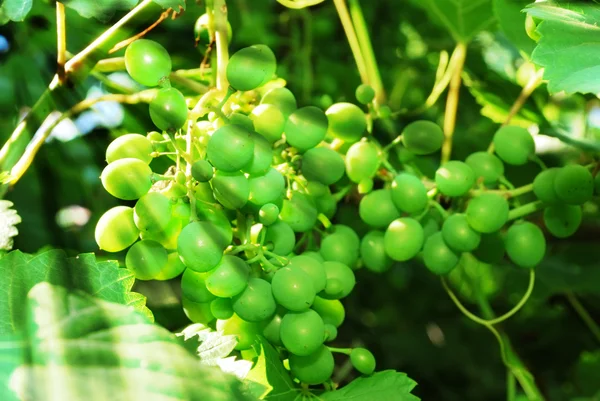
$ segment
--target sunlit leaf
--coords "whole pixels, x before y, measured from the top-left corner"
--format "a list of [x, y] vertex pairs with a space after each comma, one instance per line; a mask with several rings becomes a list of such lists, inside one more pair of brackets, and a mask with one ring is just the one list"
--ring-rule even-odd
[[420, 399], [411, 393], [417, 383], [405, 374], [391, 370], [385, 370], [374, 374], [371, 376], [357, 378], [347, 385], [335, 391], [323, 393], [319, 397], [324, 401], [340, 401], [344, 400], [361, 401], [381, 400], [392, 401], [418, 401]]
[[458, 42], [468, 42], [479, 32], [491, 27], [495, 23], [495, 19], [492, 8], [492, 0], [426, 0], [418, 3], [429, 13], [431, 17], [446, 28]]

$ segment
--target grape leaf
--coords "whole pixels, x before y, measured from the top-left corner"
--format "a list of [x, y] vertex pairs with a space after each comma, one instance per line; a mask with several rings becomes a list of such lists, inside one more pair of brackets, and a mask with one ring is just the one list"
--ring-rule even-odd
[[457, 42], [468, 42], [479, 32], [491, 26], [495, 23], [495, 18], [492, 9], [492, 0], [425, 0], [417, 3], [429, 13], [432, 19], [445, 27], [452, 35]]
[[308, 7], [322, 3], [325, 0], [277, 0], [279, 3], [288, 8], [295, 9], [300, 9]]
[[544, 77], [548, 82], [548, 88], [551, 93], [564, 91], [568, 94], [578, 92], [595, 94], [600, 92], [600, 9], [597, 5], [571, 2], [558, 5], [548, 2], [534, 4], [526, 8], [527, 13], [543, 21], [538, 25], [537, 31], [541, 36], [532, 55], [532, 60], [545, 68]]
[[0, 252], [4, 251], [8, 251], [12, 249], [13, 241], [13, 237], [17, 235], [18, 231], [15, 224], [21, 223], [21, 217], [18, 215], [16, 210], [12, 209], [13, 203], [5, 200], [0, 200]]
[[255, 397], [271, 401], [287, 401], [294, 400], [298, 394], [298, 390], [295, 387], [291, 379], [288, 371], [286, 371], [276, 350], [270, 345], [266, 339], [261, 337], [253, 347], [257, 353], [258, 357], [254, 366], [248, 374], [244, 382], [247, 392]]
[[128, 270], [119, 268], [115, 261], [97, 262], [93, 254], [83, 254], [70, 259], [62, 250], [50, 250], [37, 255], [25, 254], [19, 251], [13, 251], [0, 259], [0, 288], [11, 288], [4, 297], [0, 298], [0, 335], [10, 334], [24, 329], [25, 317], [25, 311], [21, 306], [25, 301], [27, 294], [37, 283], [44, 282], [59, 285], [72, 289], [78, 289], [104, 300], [123, 304], [129, 306], [145, 314], [152, 320], [152, 314], [145, 305], [145, 297], [140, 294], [131, 291], [135, 279], [133, 274]]
[[104, 0], [100, 1], [94, 0], [64, 0], [63, 2], [66, 6], [71, 8], [78, 12], [83, 18], [95, 18], [103, 22], [108, 21], [114, 14], [118, 10], [128, 10], [136, 6], [139, 0]]
[[177, 12], [180, 8], [184, 10], [186, 9], [186, 0], [154, 0], [152, 1], [165, 9], [171, 8]]
[[357, 378], [347, 385], [337, 390], [323, 393], [319, 396], [322, 401], [340, 401], [344, 400], [361, 401], [369, 401], [373, 400], [384, 401], [416, 401], [421, 400], [410, 393], [417, 384], [404, 373], [397, 372], [392, 370], [386, 370], [375, 373], [371, 376]]
[[31, 9], [33, 4], [33, 0], [4, 0], [0, 8], [0, 18], [3, 17], [8, 18], [8, 20], [17, 21], [23, 21]]
[[506, 36], [516, 47], [524, 52], [528, 55], [532, 53], [535, 47], [535, 43], [527, 34], [525, 27], [526, 14], [521, 10], [531, 3], [531, 0], [493, 0], [493, 10], [499, 26], [501, 30]]
[[[147, 317], [125, 306], [100, 300], [79, 291], [73, 293], [66, 288], [45, 283], [40, 283], [33, 287], [27, 296], [26, 305], [28, 310], [27, 331], [20, 344], [10, 337], [7, 342], [0, 341], [0, 365], [4, 370], [20, 358], [19, 367], [12, 372], [9, 383], [17, 398], [29, 400], [148, 401], [207, 400], [240, 401], [249, 399], [241, 392], [241, 383], [232, 376], [224, 374], [218, 369], [203, 366], [179, 344], [174, 335], [165, 329], [151, 323]], [[6, 371], [1, 374], [7, 376]]]

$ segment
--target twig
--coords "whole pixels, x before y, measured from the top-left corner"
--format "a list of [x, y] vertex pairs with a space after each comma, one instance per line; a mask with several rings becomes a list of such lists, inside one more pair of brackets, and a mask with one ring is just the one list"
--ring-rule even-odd
[[356, 63], [357, 67], [362, 83], [366, 84], [370, 84], [365, 60], [360, 47], [359, 41], [350, 16], [345, 0], [334, 0], [334, 4], [338, 13], [340, 19]]
[[225, 0], [214, 0], [215, 38], [216, 43], [217, 65], [217, 88], [219, 91], [223, 91], [227, 89], [229, 85], [226, 74], [227, 67], [229, 56], [228, 47], [227, 26], [227, 8]]
[[61, 84], [65, 81], [66, 45], [66, 29], [65, 10], [65, 6], [60, 2], [56, 2], [56, 13], [57, 35], [57, 73], [58, 79]]
[[107, 54], [111, 54], [127, 46], [134, 41], [144, 36], [153, 29], [157, 26], [163, 21], [168, 18], [173, 11], [173, 9], [169, 8], [161, 14], [157, 20], [147, 28], [132, 37], [122, 41], [118, 43], [109, 50]]
[[455, 50], [456, 54], [456, 66], [451, 77], [446, 106], [444, 120], [444, 130], [445, 138], [441, 152], [441, 165], [450, 160], [451, 152], [452, 152], [452, 142], [455, 129], [456, 119], [461, 81], [461, 76], [466, 56], [466, 52], [467, 48], [465, 43], [458, 43]]

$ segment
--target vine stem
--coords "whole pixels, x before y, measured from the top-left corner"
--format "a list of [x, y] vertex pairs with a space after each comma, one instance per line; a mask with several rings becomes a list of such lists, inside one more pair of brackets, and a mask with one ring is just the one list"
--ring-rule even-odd
[[594, 320], [585, 308], [577, 298], [573, 292], [569, 291], [565, 293], [566, 299], [577, 313], [581, 319], [586, 325], [597, 341], [600, 343], [600, 328], [598, 324]]
[[443, 164], [450, 160], [452, 149], [452, 142], [455, 129], [461, 82], [461, 76], [463, 69], [466, 56], [467, 48], [466, 44], [460, 41], [456, 46], [454, 53], [456, 56], [456, 65], [450, 80], [443, 125], [445, 138], [441, 152], [441, 164]]
[[357, 67], [362, 83], [366, 84], [370, 84], [365, 61], [357, 35], [348, 9], [344, 0], [333, 0], [339, 17], [341, 22], [356, 63]]
[[57, 1], [56, 6], [57, 42], [57, 73], [58, 81], [62, 84], [65, 79], [66, 47], [66, 28], [65, 7], [63, 3]]
[[527, 193], [533, 191], [533, 183], [526, 185], [512, 189], [506, 190], [473, 190], [469, 193], [473, 196], [476, 196], [485, 193], [493, 193], [503, 195], [509, 198], [519, 196]]
[[508, 370], [507, 368], [507, 401], [515, 401], [516, 399], [516, 382], [515, 377], [509, 368]]
[[226, 74], [227, 66], [229, 58], [227, 30], [227, 8], [225, 0], [214, 0], [214, 19], [216, 44], [217, 62], [217, 78], [216, 82], [218, 91], [223, 91], [227, 89], [229, 85]]
[[513, 209], [509, 211], [508, 218], [509, 221], [521, 218], [521, 217], [537, 212], [545, 207], [545, 205], [542, 201], [538, 200], [538, 201], [531, 202]]

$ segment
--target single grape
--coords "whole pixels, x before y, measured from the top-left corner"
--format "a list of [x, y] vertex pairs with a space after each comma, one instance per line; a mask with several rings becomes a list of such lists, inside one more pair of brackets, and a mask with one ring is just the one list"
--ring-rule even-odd
[[554, 188], [558, 197], [562, 202], [573, 205], [580, 205], [588, 201], [593, 197], [594, 189], [594, 179], [591, 173], [586, 167], [579, 165], [569, 165], [561, 168], [556, 174], [554, 182]]
[[391, 195], [394, 205], [400, 210], [406, 213], [413, 214], [422, 212], [427, 205], [428, 201], [427, 190], [419, 178], [407, 173], [401, 173], [394, 178], [391, 187]]
[[250, 349], [256, 340], [256, 336], [260, 334], [260, 329], [257, 324], [245, 321], [235, 314], [231, 318], [224, 320], [217, 320], [216, 327], [218, 331], [222, 331], [224, 335], [233, 335], [237, 338], [238, 342], [234, 349], [238, 350], [245, 350]]
[[492, 185], [498, 182], [498, 181], [504, 174], [504, 166], [501, 160], [497, 157], [487, 152], [480, 151], [471, 154], [466, 158], [465, 163], [472, 168], [475, 174], [476, 180], [482, 179], [485, 185]]
[[272, 249], [271, 251], [279, 255], [284, 256], [292, 252], [295, 245], [295, 236], [294, 232], [288, 224], [280, 220], [275, 223], [263, 229], [266, 229], [265, 241], [265, 245], [272, 245]]
[[372, 102], [375, 97], [375, 93], [374, 89], [370, 86], [366, 84], [362, 84], [357, 87], [355, 92], [355, 96], [358, 102], [365, 105], [371, 102]]
[[465, 195], [473, 186], [475, 183], [475, 174], [472, 168], [467, 165], [466, 163], [458, 161], [449, 161], [437, 170], [435, 176], [435, 180], [438, 190], [443, 194], [447, 196], [456, 197]]
[[472, 199], [467, 206], [466, 213], [467, 220], [470, 226], [475, 230], [481, 233], [491, 233], [499, 230], [508, 221], [509, 206], [507, 200], [500, 195], [491, 193], [485, 193]]
[[250, 131], [255, 131], [254, 123], [253, 123], [252, 119], [248, 116], [239, 112], [233, 112], [228, 116], [229, 120], [229, 124], [235, 124], [240, 125], [246, 129]]
[[327, 279], [325, 288], [319, 295], [320, 297], [328, 299], [340, 299], [345, 297], [350, 294], [356, 283], [354, 272], [346, 265], [339, 262], [331, 261], [325, 261], [323, 264]]
[[139, 134], [125, 134], [113, 140], [106, 149], [106, 160], [108, 164], [119, 159], [132, 158], [138, 159], [148, 164], [153, 158], [151, 154], [153, 151], [153, 146], [150, 140], [144, 136]]
[[233, 210], [242, 208], [248, 201], [250, 194], [250, 185], [246, 176], [242, 173], [228, 173], [217, 171], [214, 177], [211, 181], [214, 195], [217, 201], [226, 208]]
[[380, 189], [371, 192], [362, 198], [359, 204], [359, 213], [361, 220], [370, 226], [376, 228], [386, 228], [391, 222], [400, 217], [400, 214], [393, 202], [391, 190], [389, 189]]
[[455, 268], [459, 261], [459, 255], [455, 252], [445, 243], [441, 232], [437, 232], [429, 237], [425, 243], [423, 249], [423, 258], [425, 266], [433, 273], [439, 275], [444, 275], [450, 273]]
[[188, 319], [195, 323], [199, 323], [205, 325], [207, 325], [212, 322], [215, 318], [212, 314], [210, 308], [210, 303], [197, 303], [190, 300], [185, 297], [182, 297], [182, 304], [183, 310]]
[[162, 79], [169, 76], [172, 67], [170, 55], [165, 48], [155, 41], [144, 39], [138, 39], [127, 46], [124, 57], [126, 70], [133, 79], [143, 85], [152, 87], [158, 85]]
[[229, 243], [225, 243], [225, 239], [222, 234], [218, 226], [210, 222], [192, 222], [185, 226], [178, 237], [177, 250], [183, 263], [190, 269], [200, 272], [205, 272], [211, 270], [217, 266], [222, 258], [224, 250]]
[[126, 158], [117, 160], [107, 165], [102, 172], [101, 177], [101, 181], [105, 189], [113, 196], [119, 199], [128, 200], [133, 200], [138, 199], [149, 191], [152, 185], [152, 171], [146, 163], [138, 159], [130, 158]]
[[319, 108], [312, 106], [308, 106], [296, 110], [288, 117], [284, 130], [287, 142], [302, 152], [315, 147], [324, 139], [328, 128], [328, 119], [324, 112]]
[[400, 218], [393, 221], [386, 230], [384, 236], [384, 245], [385, 253], [392, 259], [398, 261], [406, 261], [411, 259], [416, 256], [423, 246], [424, 238], [423, 228], [417, 220], [410, 218]]
[[296, 232], [306, 232], [311, 230], [316, 225], [318, 212], [312, 198], [306, 194], [299, 192], [293, 191], [290, 199], [285, 199], [279, 215], [281, 220], [285, 222]]
[[346, 172], [351, 181], [359, 184], [362, 180], [372, 178], [376, 173], [380, 165], [379, 148], [373, 142], [361, 141], [353, 144], [347, 151], [345, 159], [345, 164]]
[[186, 123], [188, 112], [187, 105], [184, 97], [180, 91], [174, 88], [164, 88], [159, 90], [155, 98], [150, 102], [149, 107], [150, 116], [152, 121], [156, 127], [164, 131], [177, 130], [181, 128]]
[[262, 327], [262, 335], [273, 345], [281, 346], [283, 345], [281, 341], [280, 330], [283, 313], [276, 312]]
[[475, 249], [472, 253], [479, 261], [490, 264], [495, 264], [501, 262], [505, 254], [505, 243], [499, 231], [494, 233], [486, 234], [482, 234], [480, 243], [477, 249]]
[[336, 299], [332, 300], [327, 299], [317, 296], [313, 302], [312, 309], [316, 311], [322, 318], [325, 324], [330, 324], [337, 328], [341, 326], [345, 319], [345, 310], [343, 305], [340, 301]]
[[315, 288], [311, 276], [302, 270], [297, 268], [284, 267], [276, 271], [272, 279], [272, 287], [273, 295], [278, 304], [291, 311], [300, 312], [309, 309], [313, 302], [316, 294]]
[[214, 170], [212, 165], [206, 160], [197, 160], [192, 166], [192, 177], [196, 180], [200, 182], [208, 182], [213, 178], [214, 174]]
[[539, 264], [544, 257], [546, 249], [546, 242], [543, 234], [540, 228], [531, 222], [514, 223], [507, 231], [505, 239], [506, 252], [511, 260], [518, 266], [526, 268], [532, 268]]
[[327, 109], [325, 113], [328, 119], [328, 132], [335, 137], [341, 139], [346, 142], [351, 143], [357, 142], [361, 138], [367, 127], [367, 123], [365, 113], [357, 106], [351, 103], [342, 102], [334, 104]]
[[344, 174], [345, 168], [344, 161], [340, 154], [330, 148], [324, 147], [320, 147], [310, 149], [304, 153], [302, 160], [302, 172], [305, 178], [310, 181], [317, 181], [325, 185], [330, 185], [340, 180]]
[[185, 265], [181, 261], [177, 252], [172, 252], [168, 254], [167, 263], [154, 278], [154, 280], [163, 281], [170, 280], [182, 274], [186, 269]]
[[172, 207], [173, 205], [170, 199], [158, 192], [149, 192], [141, 197], [136, 203], [134, 210], [134, 220], [137, 227], [142, 231], [148, 231], [159, 232], [165, 230], [171, 220]]
[[196, 272], [191, 269], [186, 269], [183, 274], [181, 280], [181, 287], [183, 296], [192, 301], [198, 303], [206, 303], [212, 301], [217, 297], [207, 290], [206, 281], [210, 274], [207, 272], [204, 273]]
[[[198, 18], [194, 26], [194, 33], [196, 45], [208, 46], [214, 39], [211, 40], [209, 25], [209, 16], [205, 13]], [[230, 24], [228, 20], [227, 25], [227, 43], [231, 42], [232, 34], [232, 29]], [[204, 52], [205, 50], [204, 48], [200, 49]]]
[[177, 250], [177, 242], [179, 234], [185, 224], [178, 219], [172, 217], [169, 223], [163, 230], [157, 231], [142, 231], [139, 235], [142, 240], [152, 240], [158, 242], [168, 250]]
[[480, 233], [474, 230], [469, 224], [466, 215], [458, 213], [460, 214], [454, 214], [446, 219], [442, 227], [442, 234], [444, 241], [449, 247], [458, 252], [468, 252], [472, 251], [478, 247], [481, 239]]
[[321, 262], [322, 262], [326, 261], [324, 259], [318, 251], [306, 251], [302, 253], [302, 256], [307, 256], [312, 258]]
[[248, 284], [250, 273], [250, 268], [246, 262], [237, 256], [229, 255], [224, 255], [214, 270], [212, 270], [206, 280], [206, 287], [211, 293], [218, 297], [227, 298], [235, 296], [243, 292]]
[[251, 137], [254, 142], [253, 156], [251, 159], [250, 164], [244, 167], [243, 171], [251, 175], [265, 174], [271, 167], [273, 159], [273, 150], [270, 143], [262, 136], [252, 132]]
[[211, 312], [216, 319], [225, 320], [230, 318], [233, 316], [234, 312], [231, 299], [229, 298], [215, 298], [210, 304], [210, 308]]
[[288, 267], [294, 270], [300, 270], [307, 274], [310, 278], [314, 287], [315, 293], [322, 291], [325, 287], [327, 278], [324, 267], [322, 263], [323, 261], [305, 253], [301, 255], [295, 256], [289, 259]]
[[556, 192], [554, 185], [557, 174], [560, 170], [560, 168], [550, 168], [540, 172], [535, 178], [533, 182], [533, 191], [537, 198], [542, 201], [549, 204], [555, 204], [561, 202]]
[[281, 324], [281, 331], [280, 333], [282, 342], [291, 354], [302, 356], [306, 356], [311, 354], [317, 350], [323, 344], [325, 336], [325, 332], [323, 320], [318, 313], [310, 309], [302, 312], [289, 312], [284, 315]]
[[[197, 202], [196, 205], [196, 211], [198, 219], [210, 222], [215, 225], [221, 239], [220, 241], [226, 246], [232, 242], [233, 238], [233, 230], [230, 221], [223, 208], [217, 204], [213, 205], [209, 205], [205, 203]], [[189, 215], [185, 220], [184, 226], [189, 220]]]
[[286, 119], [292, 113], [297, 109], [297, 102], [295, 97], [293, 93], [288, 89], [283, 87], [275, 88], [268, 91], [261, 99], [260, 104], [267, 104], [276, 106], [283, 114]]
[[549, 232], [554, 236], [558, 238], [565, 238], [574, 234], [579, 227], [582, 221], [582, 211], [581, 206], [577, 205], [558, 204], [547, 207], [544, 211], [543, 217], [545, 225]]
[[281, 139], [283, 134], [286, 122], [286, 118], [280, 109], [273, 105], [269, 104], [261, 104], [253, 109], [250, 117], [253, 122], [255, 131], [267, 140], [269, 143], [273, 143]]
[[417, 155], [424, 155], [434, 153], [440, 149], [444, 140], [444, 135], [442, 129], [436, 124], [430, 121], [420, 120], [408, 124], [404, 129], [402, 133], [402, 143], [408, 150]]
[[260, 208], [259, 215], [259, 222], [265, 226], [268, 226], [276, 222], [279, 214], [279, 208], [275, 204], [271, 203], [267, 203]]
[[357, 186], [358, 192], [360, 194], [366, 194], [370, 193], [373, 189], [374, 185], [374, 181], [370, 178], [367, 178], [360, 181]]
[[248, 282], [247, 287], [239, 294], [233, 297], [233, 310], [239, 317], [249, 322], [259, 322], [268, 318], [274, 314], [276, 309], [276, 305], [271, 288], [271, 284], [264, 280], [259, 278], [251, 278]]
[[249, 202], [253, 205], [259, 207], [268, 203], [277, 203], [278, 200], [283, 198], [285, 191], [285, 179], [279, 171], [271, 167], [264, 175], [256, 176], [250, 176], [248, 180], [249, 186]]
[[271, 79], [275, 73], [277, 65], [275, 56], [271, 49], [265, 45], [260, 44], [240, 49], [231, 56], [227, 65], [226, 75], [229, 82], [232, 87], [240, 91], [250, 91], [263, 85]]
[[337, 328], [335, 326], [326, 323], [325, 326], [325, 336], [326, 334], [325, 342], [329, 342], [333, 341], [337, 338], [338, 332]]
[[117, 206], [106, 211], [100, 218], [95, 228], [95, 239], [100, 249], [109, 252], [118, 252], [124, 250], [135, 242], [139, 235], [139, 230], [134, 222], [134, 213], [132, 208], [124, 206]]
[[526, 164], [529, 158], [535, 154], [535, 143], [532, 136], [525, 128], [517, 126], [502, 126], [495, 134], [493, 138], [493, 142], [496, 154], [505, 162], [512, 165], [522, 165]]
[[126, 267], [133, 272], [136, 278], [140, 280], [153, 280], [167, 264], [168, 257], [166, 249], [155, 241], [142, 240], [134, 244], [128, 251], [126, 255], [125, 262]]
[[374, 230], [367, 233], [363, 238], [360, 245], [360, 255], [366, 267], [370, 270], [377, 273], [382, 273], [389, 270], [393, 262], [391, 258], [386, 254], [385, 249], [384, 233], [380, 231]]
[[358, 259], [359, 255], [359, 243], [358, 236], [353, 232], [354, 236], [346, 235], [342, 233], [334, 233], [326, 236], [321, 242], [320, 253], [326, 261], [336, 261], [344, 264], [348, 266], [354, 266]]
[[364, 348], [353, 348], [350, 354], [350, 360], [354, 368], [363, 374], [368, 375], [372, 374], [375, 370], [376, 366], [376, 362], [375, 358], [372, 353], [368, 350]]
[[300, 382], [312, 385], [320, 384], [326, 382], [332, 376], [335, 364], [333, 356], [330, 350], [326, 346], [322, 345], [311, 354], [304, 356], [300, 356], [292, 354], [289, 358], [290, 369], [293, 376], [297, 378]]
[[235, 172], [250, 164], [254, 155], [254, 142], [252, 138], [252, 132], [239, 125], [232, 124], [224, 126], [216, 130], [209, 139], [206, 151], [208, 160], [217, 170], [224, 172]]

